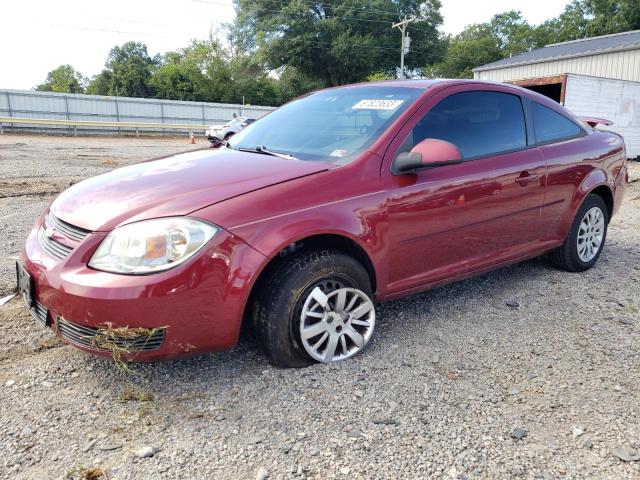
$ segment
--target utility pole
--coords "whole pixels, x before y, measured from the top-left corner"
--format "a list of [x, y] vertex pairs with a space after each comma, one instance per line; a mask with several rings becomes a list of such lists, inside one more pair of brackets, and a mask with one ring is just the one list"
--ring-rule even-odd
[[407, 25], [412, 22], [416, 21], [415, 17], [414, 18], [406, 19], [397, 23], [392, 24], [392, 28], [398, 28], [401, 32], [402, 37], [401, 38], [400, 78], [404, 78], [404, 56], [409, 50], [410, 39], [407, 35], [405, 39]]

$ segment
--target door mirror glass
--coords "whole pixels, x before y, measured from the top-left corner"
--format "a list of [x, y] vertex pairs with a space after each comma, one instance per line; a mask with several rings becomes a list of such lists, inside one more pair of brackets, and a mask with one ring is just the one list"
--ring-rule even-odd
[[443, 140], [435, 139], [424, 139], [413, 147], [410, 152], [405, 152], [398, 154], [393, 165], [393, 173], [397, 175], [409, 173], [414, 173], [416, 170], [460, 163], [462, 162], [462, 156], [458, 148], [451, 143]]

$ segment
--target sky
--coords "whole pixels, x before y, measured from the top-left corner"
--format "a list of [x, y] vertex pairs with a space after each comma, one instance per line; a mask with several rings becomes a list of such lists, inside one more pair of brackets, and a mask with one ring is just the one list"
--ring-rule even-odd
[[[162, 53], [186, 46], [192, 38], [206, 38], [210, 31], [234, 19], [232, 0], [110, 0], [103, 2], [91, 0], [4, 0], [2, 10], [3, 21], [0, 30], [0, 88], [29, 89], [44, 81], [48, 72], [62, 64], [70, 64], [88, 78], [102, 71], [109, 50], [115, 45], [132, 40], [146, 43], [150, 54]], [[511, 9], [519, 9], [531, 24], [538, 24], [561, 13], [568, 0], [442, 0], [444, 20], [443, 31], [452, 34], [460, 33], [466, 25], [487, 21], [495, 14]]]

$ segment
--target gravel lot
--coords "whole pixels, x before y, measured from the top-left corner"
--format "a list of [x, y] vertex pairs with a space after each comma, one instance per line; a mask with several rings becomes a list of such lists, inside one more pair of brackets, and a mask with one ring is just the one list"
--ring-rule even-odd
[[[640, 167], [636, 162], [624, 206], [611, 225], [606, 249], [597, 266], [582, 275], [558, 272], [539, 259], [378, 307], [378, 330], [365, 354], [338, 365], [317, 365], [303, 370], [279, 370], [269, 365], [256, 344], [246, 339], [234, 352], [206, 355], [186, 360], [133, 366], [135, 373], [120, 372], [110, 360], [91, 357], [57, 341], [51, 332], [39, 328], [16, 298], [0, 309], [0, 479], [93, 478], [103, 469], [110, 479], [245, 478], [438, 478], [625, 479], [640, 477]], [[36, 217], [58, 191], [79, 179], [147, 158], [193, 148], [185, 139], [77, 138], [0, 135], [0, 296], [11, 292], [14, 280], [13, 260]]]

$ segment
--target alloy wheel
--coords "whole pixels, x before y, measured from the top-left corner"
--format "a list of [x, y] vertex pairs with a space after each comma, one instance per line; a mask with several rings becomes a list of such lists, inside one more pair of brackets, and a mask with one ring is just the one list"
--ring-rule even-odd
[[604, 216], [602, 210], [598, 207], [592, 207], [585, 214], [581, 221], [577, 237], [577, 250], [579, 259], [586, 264], [595, 258], [599, 251], [603, 240], [605, 227]]
[[326, 293], [317, 285], [309, 294], [302, 309], [300, 324], [300, 338], [306, 352], [315, 360], [325, 363], [337, 362], [351, 357], [364, 348], [372, 335], [375, 325], [375, 309], [372, 301], [367, 294], [358, 289], [342, 287]]

